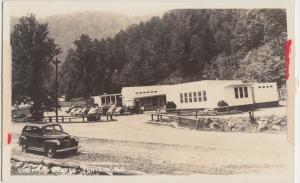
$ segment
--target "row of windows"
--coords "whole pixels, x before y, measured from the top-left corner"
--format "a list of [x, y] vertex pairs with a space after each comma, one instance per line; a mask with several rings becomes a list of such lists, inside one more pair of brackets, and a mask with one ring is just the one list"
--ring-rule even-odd
[[200, 91], [196, 92], [192, 92], [184, 93], [180, 93], [180, 102], [183, 103], [194, 102], [198, 102], [207, 101], [206, 91]]
[[266, 85], [268, 86], [258, 86], [258, 88], [272, 88], [274, 86], [270, 85]]
[[145, 91], [143, 92], [136, 92], [136, 94], [145, 94], [148, 93], [146, 94], [153, 93], [157, 93], [159, 91]]
[[248, 87], [236, 87], [235, 89], [234, 87], [235, 98], [248, 98]]

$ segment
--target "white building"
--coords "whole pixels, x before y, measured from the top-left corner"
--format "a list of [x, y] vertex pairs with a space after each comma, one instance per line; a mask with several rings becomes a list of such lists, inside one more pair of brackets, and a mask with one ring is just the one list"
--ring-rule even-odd
[[104, 95], [95, 96], [91, 97], [94, 99], [94, 103], [97, 104], [99, 105], [97, 106], [106, 106], [111, 105], [122, 106], [122, 103], [121, 94], [102, 94]]
[[186, 83], [170, 85], [141, 86], [131, 87], [124, 87], [121, 92], [123, 105], [128, 106], [132, 106], [136, 103], [147, 110], [154, 110], [158, 108], [164, 108], [167, 102], [174, 102], [178, 109], [189, 109], [212, 108], [216, 108], [219, 101], [224, 100], [230, 107], [243, 108], [252, 107], [252, 105], [259, 106], [278, 105], [278, 100], [277, 87], [276, 83], [244, 83], [240, 80], [204, 80], [202, 81], [190, 82]]

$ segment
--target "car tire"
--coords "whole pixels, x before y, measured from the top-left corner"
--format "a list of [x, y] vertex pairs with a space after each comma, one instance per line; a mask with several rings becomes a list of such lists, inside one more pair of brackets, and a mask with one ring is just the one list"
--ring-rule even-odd
[[56, 153], [55, 147], [53, 146], [48, 146], [46, 149], [46, 153], [47, 157], [51, 158], [55, 157]]

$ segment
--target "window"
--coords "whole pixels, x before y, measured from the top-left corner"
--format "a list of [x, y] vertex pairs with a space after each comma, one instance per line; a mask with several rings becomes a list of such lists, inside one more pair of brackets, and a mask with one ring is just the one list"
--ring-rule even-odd
[[188, 101], [187, 93], [184, 93], [185, 103], [189, 102]]
[[248, 98], [248, 87], [244, 87], [244, 92], [245, 98]]
[[258, 86], [258, 88], [261, 88], [261, 86]]
[[189, 102], [190, 102], [194, 101], [192, 99], [192, 92], [189, 92]]
[[53, 126], [54, 131], [55, 132], [53, 133], [58, 135], [62, 133], [63, 131], [61, 127], [62, 126], [56, 125]]
[[265, 86], [262, 87], [265, 88]]
[[269, 86], [266, 86], [266, 88], [269, 88]]
[[30, 133], [32, 128], [31, 127], [27, 127], [23, 129], [23, 132], [28, 133]]
[[53, 135], [54, 129], [53, 131], [53, 126], [47, 126], [43, 128], [42, 131], [44, 135]]
[[37, 127], [33, 127], [31, 131], [32, 133], [32, 134], [36, 135], [40, 135], [41, 133], [41, 129]]
[[201, 102], [202, 100], [201, 91], [199, 91], [198, 94], [198, 101]]
[[244, 98], [243, 92], [243, 88], [241, 87], [239, 87], [240, 97], [240, 98]]
[[111, 100], [110, 101], [110, 97], [106, 97], [106, 104], [109, 104]]
[[270, 85], [270, 89], [271, 88], [274, 86]]
[[203, 101], [207, 101], [206, 92], [207, 91], [203, 91]]
[[234, 88], [235, 98], [239, 98], [238, 92], [238, 88]]
[[183, 103], [183, 95], [184, 94], [180, 93], [180, 102]]
[[138, 94], [138, 92], [135, 93]]
[[194, 102], [197, 102], [197, 93], [195, 92], [193, 92]]

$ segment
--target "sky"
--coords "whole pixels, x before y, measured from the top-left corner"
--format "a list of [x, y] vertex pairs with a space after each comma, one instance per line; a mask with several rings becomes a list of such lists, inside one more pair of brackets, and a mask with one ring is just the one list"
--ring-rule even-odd
[[266, 7], [270, 8], [271, 6], [278, 7], [282, 8], [287, 5], [286, 0], [275, 0], [278, 2], [274, 4], [274, 0], [253, 0], [244, 2], [239, 0], [167, 0], [84, 0], [28, 0], [4, 0], [4, 14], [12, 16], [23, 16], [29, 13], [37, 14], [35, 15], [41, 18], [48, 16], [60, 14], [69, 14], [74, 12], [91, 11], [101, 11], [119, 13], [129, 16], [157, 15], [161, 15], [168, 10], [172, 9], [187, 8], [234, 8], [243, 8]]
[[19, 17], [25, 15], [29, 13], [33, 13], [38, 17], [43, 17], [60, 14], [69, 14], [74, 12], [91, 11], [99, 11], [119, 13], [131, 16], [155, 15], [160, 15], [167, 10], [176, 8], [180, 8], [182, 6], [175, 4], [171, 5], [166, 3], [149, 3], [145, 2], [143, 3], [139, 2], [135, 2], [107, 1], [87, 1], [83, 2], [77, 1], [24, 1], [25, 2], [17, 1], [4, 2], [4, 11], [10, 15]]

